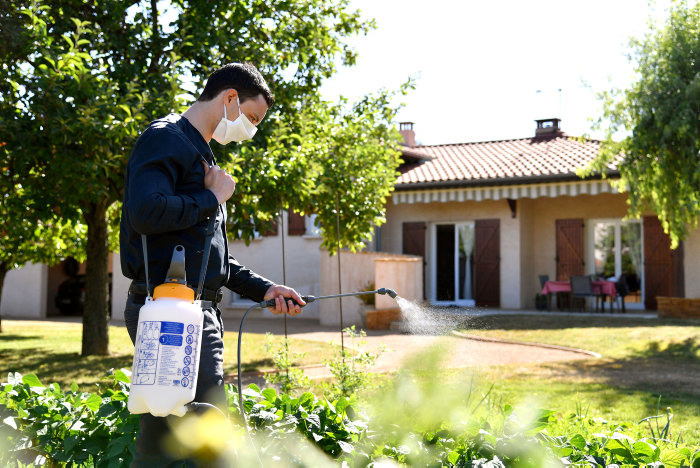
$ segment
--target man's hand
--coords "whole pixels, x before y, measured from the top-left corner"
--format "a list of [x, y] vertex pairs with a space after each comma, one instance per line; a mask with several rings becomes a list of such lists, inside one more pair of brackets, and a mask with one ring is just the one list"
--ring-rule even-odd
[[204, 184], [205, 188], [213, 192], [216, 197], [219, 204], [223, 203], [231, 197], [235, 190], [236, 185], [234, 179], [217, 165], [210, 167], [202, 160], [205, 169]]
[[[291, 316], [296, 315], [301, 313], [301, 306], [306, 305], [299, 294], [293, 289], [283, 285], [272, 285], [265, 294], [264, 299], [265, 300], [275, 299], [276, 305], [277, 306], [268, 308], [268, 309], [275, 314], [286, 313]], [[292, 299], [297, 302], [296, 306], [291, 300], [287, 299]]]

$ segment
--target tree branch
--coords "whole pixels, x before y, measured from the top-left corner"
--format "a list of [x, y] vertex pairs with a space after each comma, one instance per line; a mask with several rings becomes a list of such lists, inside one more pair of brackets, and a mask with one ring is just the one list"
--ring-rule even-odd
[[160, 39], [158, 31], [158, 19], [157, 0], [151, 0], [151, 9], [152, 13], [151, 17], [152, 21], [152, 48], [149, 66], [148, 67], [148, 73], [152, 73], [156, 71], [156, 67], [159, 61], [162, 52], [160, 49]]

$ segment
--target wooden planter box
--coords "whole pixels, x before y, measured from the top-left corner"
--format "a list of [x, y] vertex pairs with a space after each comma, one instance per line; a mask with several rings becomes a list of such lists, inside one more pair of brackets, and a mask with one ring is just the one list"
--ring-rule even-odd
[[700, 318], [700, 298], [691, 298], [663, 297], [659, 296], [657, 299], [657, 308], [659, 317], [670, 318]]
[[372, 310], [370, 309], [366, 310], [366, 329], [385, 330], [389, 330], [392, 322], [400, 320], [401, 312], [399, 308], [392, 309]]

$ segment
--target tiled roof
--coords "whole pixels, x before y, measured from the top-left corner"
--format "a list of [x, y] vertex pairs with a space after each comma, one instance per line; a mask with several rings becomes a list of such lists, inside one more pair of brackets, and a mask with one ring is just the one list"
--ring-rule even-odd
[[[457, 186], [545, 182], [555, 180], [578, 179], [574, 172], [591, 161], [600, 149], [600, 142], [596, 140], [582, 140], [560, 133], [554, 135], [508, 140], [455, 144], [420, 146], [410, 148], [433, 158], [424, 162], [418, 161], [413, 158], [406, 158], [406, 164], [399, 169], [402, 173], [397, 182], [397, 189], [422, 188], [426, 186], [457, 185]], [[617, 175], [616, 167], [609, 166], [609, 175]]]

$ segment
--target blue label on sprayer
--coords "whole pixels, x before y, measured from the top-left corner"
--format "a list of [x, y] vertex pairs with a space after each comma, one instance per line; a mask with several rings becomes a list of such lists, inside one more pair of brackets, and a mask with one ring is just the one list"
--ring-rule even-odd
[[161, 335], [159, 340], [162, 345], [175, 346], [181, 346], [183, 342], [183, 339], [181, 335], [165, 334]]
[[161, 324], [161, 331], [160, 329], [161, 334], [183, 334], [184, 330], [184, 324], [180, 322], [172, 322], [162, 321]]

